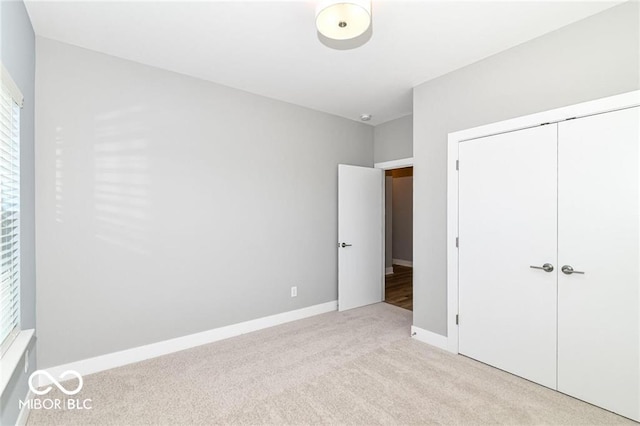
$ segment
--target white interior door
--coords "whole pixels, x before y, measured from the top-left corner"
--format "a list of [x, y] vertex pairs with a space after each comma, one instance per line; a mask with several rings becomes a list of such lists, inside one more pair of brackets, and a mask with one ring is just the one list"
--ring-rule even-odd
[[640, 107], [567, 121], [559, 124], [559, 211], [558, 268], [567, 265], [585, 274], [559, 272], [558, 305], [558, 390], [618, 413], [640, 421], [640, 254], [639, 177]]
[[459, 144], [459, 341], [459, 353], [552, 388], [556, 388], [556, 305], [557, 275], [555, 269], [550, 272], [529, 266], [542, 267], [545, 263], [556, 267], [557, 240], [557, 126], [553, 124], [463, 142]]
[[338, 203], [339, 217], [338, 231], [339, 287], [339, 310], [345, 310], [383, 301], [384, 264], [383, 239], [383, 204], [384, 170], [340, 164], [338, 169], [339, 179]]

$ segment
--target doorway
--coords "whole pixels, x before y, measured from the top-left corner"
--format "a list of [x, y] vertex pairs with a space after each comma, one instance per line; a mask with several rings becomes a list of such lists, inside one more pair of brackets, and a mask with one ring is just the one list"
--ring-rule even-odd
[[385, 171], [385, 283], [384, 302], [413, 311], [413, 166], [390, 169]]
[[[412, 217], [413, 181], [413, 157], [374, 164], [374, 168], [342, 164], [338, 164], [338, 307], [341, 311], [384, 301], [412, 311], [413, 305], [413, 263], [412, 259], [413, 221]], [[389, 230], [385, 224], [385, 212], [389, 218], [393, 218], [393, 185], [394, 173], [398, 184], [409, 183], [409, 192], [396, 188], [396, 206], [401, 208], [396, 215], [396, 251], [397, 257], [393, 258], [393, 222], [389, 222]], [[386, 170], [409, 169], [390, 173], [389, 180], [388, 195], [385, 196]], [[385, 239], [389, 242], [388, 267], [385, 267], [386, 244]], [[388, 271], [388, 279], [389, 290], [387, 293], [385, 278]], [[409, 251], [398, 250], [402, 243]], [[408, 237], [398, 239], [407, 232]]]

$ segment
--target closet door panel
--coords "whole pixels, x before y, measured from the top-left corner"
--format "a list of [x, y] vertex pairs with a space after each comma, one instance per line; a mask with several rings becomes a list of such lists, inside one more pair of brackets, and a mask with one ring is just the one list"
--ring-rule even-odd
[[556, 388], [556, 321], [557, 273], [529, 267], [549, 263], [556, 266], [557, 234], [557, 126], [553, 124], [462, 142], [459, 147], [460, 170], [459, 175], [459, 353], [552, 388]]
[[585, 274], [558, 272], [558, 390], [636, 420], [640, 420], [640, 320], [639, 315], [640, 291], [639, 142], [640, 108], [633, 108], [559, 123], [558, 180], [558, 270], [565, 264]]

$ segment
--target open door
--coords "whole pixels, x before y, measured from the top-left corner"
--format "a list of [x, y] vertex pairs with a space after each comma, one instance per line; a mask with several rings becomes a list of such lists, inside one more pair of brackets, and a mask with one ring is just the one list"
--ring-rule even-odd
[[338, 200], [339, 220], [338, 227], [339, 279], [338, 304], [341, 311], [380, 302], [383, 300], [384, 261], [383, 244], [383, 204], [384, 170], [340, 164], [338, 168], [339, 180]]

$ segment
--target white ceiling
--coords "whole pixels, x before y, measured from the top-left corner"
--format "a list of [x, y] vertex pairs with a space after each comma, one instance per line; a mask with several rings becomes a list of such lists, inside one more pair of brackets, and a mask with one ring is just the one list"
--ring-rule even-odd
[[371, 39], [359, 48], [350, 50], [335, 50], [320, 42], [314, 25], [315, 5], [313, 1], [236, 1], [223, 2], [95, 1], [71, 2], [43, 1], [26, 1], [27, 9], [37, 35], [199, 78], [356, 120], [363, 113], [373, 114], [372, 125], [412, 113], [412, 87], [466, 65], [611, 7], [621, 1], [408, 1], [390, 0], [373, 2], [373, 27]]

